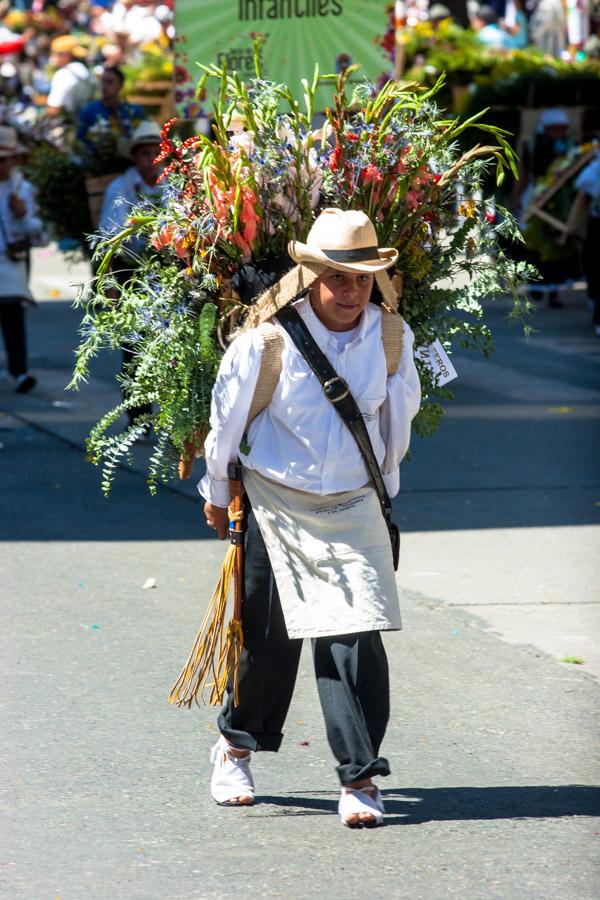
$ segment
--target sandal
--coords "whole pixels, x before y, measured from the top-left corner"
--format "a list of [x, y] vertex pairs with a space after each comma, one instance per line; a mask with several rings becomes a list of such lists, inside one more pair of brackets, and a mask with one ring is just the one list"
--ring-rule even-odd
[[[255, 789], [250, 767], [251, 754], [249, 750], [242, 758], [230, 753], [231, 747], [222, 735], [211, 750], [210, 761], [214, 766], [211, 782], [211, 795], [217, 804], [225, 806], [251, 806], [254, 802]], [[251, 798], [249, 802], [241, 803], [239, 797]]]
[[[338, 808], [342, 825], [349, 828], [375, 828], [384, 824], [383, 816], [384, 810], [383, 800], [380, 791], [374, 784], [360, 789], [343, 786]], [[352, 823], [348, 821], [349, 816], [363, 813], [373, 817], [368, 820], [358, 820]]]

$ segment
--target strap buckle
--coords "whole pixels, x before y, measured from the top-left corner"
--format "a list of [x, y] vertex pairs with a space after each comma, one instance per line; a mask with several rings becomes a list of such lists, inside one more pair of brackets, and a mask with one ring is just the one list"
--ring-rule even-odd
[[[335, 404], [347, 397], [350, 391], [348, 384], [341, 376], [335, 376], [335, 377], [324, 382], [323, 389], [329, 401]], [[335, 386], [337, 382], [341, 387], [341, 392], [337, 397], [335, 394]]]

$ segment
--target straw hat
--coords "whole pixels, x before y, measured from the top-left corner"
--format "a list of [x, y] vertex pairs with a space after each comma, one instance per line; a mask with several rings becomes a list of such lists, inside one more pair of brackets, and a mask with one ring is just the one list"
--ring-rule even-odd
[[385, 270], [395, 265], [399, 252], [393, 248], [378, 248], [376, 230], [369, 218], [361, 211], [327, 208], [318, 216], [307, 237], [306, 242], [292, 241], [288, 244], [288, 253], [298, 265], [262, 294], [251, 308], [244, 323], [243, 331], [255, 327], [273, 316], [276, 312], [305, 293], [316, 280], [329, 268], [345, 272], [373, 274], [387, 307], [393, 311], [397, 309], [397, 295]]
[[68, 53], [77, 58], [85, 58], [86, 54], [86, 50], [80, 43], [75, 36], [68, 34], [57, 36], [51, 43], [50, 47], [51, 53]]
[[3, 158], [12, 156], [26, 152], [26, 148], [18, 142], [18, 138], [16, 129], [6, 126], [0, 126], [0, 157]]
[[118, 146], [119, 155], [124, 157], [131, 158], [134, 149], [140, 146], [161, 143], [161, 131], [157, 123], [153, 120], [143, 120], [135, 129], [130, 139], [120, 139]]
[[288, 246], [288, 253], [297, 264], [312, 263], [321, 263], [331, 268], [350, 272], [375, 273], [387, 269], [397, 261], [398, 251], [393, 248], [378, 248], [376, 231], [370, 219], [362, 212], [355, 210], [344, 210], [326, 207], [316, 220], [307, 237], [306, 244], [293, 240]]

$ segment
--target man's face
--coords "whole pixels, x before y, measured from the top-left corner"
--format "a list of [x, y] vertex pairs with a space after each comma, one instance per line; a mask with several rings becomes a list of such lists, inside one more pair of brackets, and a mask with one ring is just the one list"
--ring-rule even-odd
[[103, 72], [101, 79], [101, 92], [102, 100], [106, 102], [112, 102], [117, 99], [122, 86], [121, 81], [117, 75], [113, 72]]
[[349, 331], [357, 325], [361, 315], [369, 302], [373, 288], [374, 276], [370, 274], [355, 272], [344, 272], [332, 269], [328, 269], [317, 281], [310, 291], [310, 300], [312, 308], [321, 322], [331, 331]]
[[51, 55], [50, 61], [52, 66], [56, 69], [63, 68], [71, 62], [73, 58], [70, 53], [63, 52], [59, 52], [53, 51]]
[[551, 140], [566, 140], [569, 136], [569, 125], [565, 124], [556, 124], [552, 125], [546, 126], [545, 131], [545, 135]]
[[132, 152], [132, 159], [139, 173], [148, 184], [153, 183], [158, 175], [160, 168], [154, 162], [160, 151], [160, 144], [158, 143], [146, 144], [136, 147]]

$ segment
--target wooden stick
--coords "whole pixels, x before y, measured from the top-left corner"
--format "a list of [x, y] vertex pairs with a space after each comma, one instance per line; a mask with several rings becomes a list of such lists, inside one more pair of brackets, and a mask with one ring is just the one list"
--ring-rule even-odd
[[[233, 618], [241, 622], [244, 590], [244, 526], [243, 519], [235, 519], [230, 525], [230, 534], [232, 543], [236, 547], [234, 573], [234, 601]], [[228, 472], [231, 502], [230, 507], [233, 513], [243, 513], [243, 495], [242, 466], [238, 463], [231, 463], [228, 468]], [[235, 535], [240, 535], [236, 539]]]

